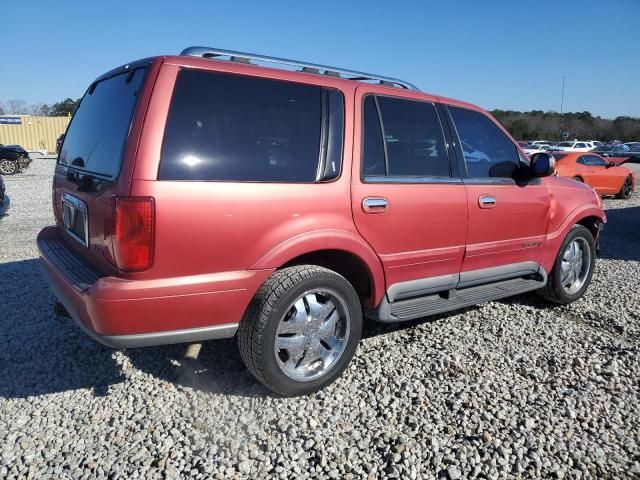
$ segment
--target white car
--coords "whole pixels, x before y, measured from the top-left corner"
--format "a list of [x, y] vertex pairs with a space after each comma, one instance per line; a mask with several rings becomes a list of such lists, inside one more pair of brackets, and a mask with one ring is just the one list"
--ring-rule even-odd
[[593, 148], [596, 148], [603, 145], [603, 143], [599, 141], [591, 140], [587, 142], [591, 144], [595, 147]]
[[568, 152], [587, 152], [591, 150], [595, 147], [588, 142], [584, 141], [580, 142], [572, 141], [566, 142], [560, 142], [557, 147], [558, 150]]
[[530, 145], [521, 149], [529, 156], [533, 155], [533, 154], [546, 152], [545, 148], [544, 150], [542, 144], [532, 144]]

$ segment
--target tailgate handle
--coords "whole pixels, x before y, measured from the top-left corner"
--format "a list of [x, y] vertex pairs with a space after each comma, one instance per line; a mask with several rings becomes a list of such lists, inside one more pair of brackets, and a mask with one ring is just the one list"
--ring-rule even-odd
[[387, 210], [389, 203], [387, 199], [380, 197], [368, 197], [363, 200], [362, 205], [363, 211], [366, 213], [381, 213]]

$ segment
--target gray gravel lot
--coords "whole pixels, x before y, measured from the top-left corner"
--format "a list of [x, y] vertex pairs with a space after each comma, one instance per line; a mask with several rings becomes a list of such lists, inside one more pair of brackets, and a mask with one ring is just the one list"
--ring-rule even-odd
[[50, 187], [54, 161], [38, 159], [23, 175], [5, 178], [13, 206], [0, 225], [0, 478], [310, 478], [446, 478], [489, 477], [632, 478], [640, 475], [640, 193], [628, 201], [605, 200], [609, 222], [604, 232], [595, 279], [585, 297], [569, 307], [550, 308], [532, 294], [398, 326], [369, 325], [355, 358], [345, 375], [332, 386], [308, 398], [276, 399], [244, 370], [233, 340], [206, 343], [197, 365], [182, 363], [183, 347], [175, 346], [115, 352], [92, 342], [69, 322], [53, 317], [53, 299], [39, 271], [35, 238], [41, 227], [52, 222]]

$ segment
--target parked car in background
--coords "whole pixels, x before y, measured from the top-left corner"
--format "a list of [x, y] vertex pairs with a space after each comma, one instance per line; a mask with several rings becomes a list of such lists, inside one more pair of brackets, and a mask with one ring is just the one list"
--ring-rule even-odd
[[4, 181], [1, 175], [0, 178], [0, 218], [5, 215], [6, 211], [9, 209], [10, 203], [10, 198], [6, 193], [6, 189]]
[[592, 146], [586, 142], [567, 141], [565, 142], [560, 142], [556, 148], [561, 151], [570, 152], [587, 152], [592, 150]]
[[630, 150], [631, 151], [635, 152], [636, 151], [640, 151], [640, 142], [629, 142], [625, 144]]
[[539, 144], [534, 144], [523, 147], [522, 148], [522, 149], [526, 154], [530, 156], [537, 153], [546, 152], [546, 151], [543, 145]]
[[622, 166], [618, 166], [591, 152], [586, 153], [568, 153], [557, 160], [557, 171], [559, 175], [571, 178], [589, 185], [595, 189], [598, 194], [603, 195], [614, 195], [618, 198], [625, 199], [629, 198], [634, 190], [636, 185], [636, 176], [632, 169]]
[[588, 143], [592, 144], [594, 147], [595, 148], [603, 145], [603, 143], [599, 141], [593, 140], [589, 140]]
[[[636, 162], [640, 162], [640, 149], [631, 149], [625, 144], [619, 144], [615, 145], [604, 145], [591, 150], [595, 153], [603, 157], [620, 159], [621, 160], [625, 159], [626, 160]], [[621, 163], [618, 160], [617, 163]]]
[[10, 149], [15, 151], [24, 156], [30, 157], [29, 156], [29, 152], [20, 145], [15, 144], [13, 145], [4, 145], [4, 148]]
[[631, 150], [627, 145], [623, 144], [619, 144], [615, 145], [606, 145], [598, 146], [591, 151], [601, 156], [606, 157], [612, 156], [617, 157], [622, 157]]
[[529, 142], [523, 141], [518, 141], [517, 143], [521, 148], [525, 148], [529, 146], [530, 144]]
[[592, 279], [600, 228], [605, 219], [601, 200], [590, 187], [556, 175], [553, 156], [540, 152], [529, 159], [490, 113], [469, 103], [423, 93], [405, 81], [323, 66], [258, 56], [284, 68], [267, 68], [249, 63], [255, 55], [193, 46], [178, 56], [159, 56], [126, 64], [96, 79], [82, 98], [68, 128], [54, 173], [52, 199], [56, 223], [40, 231], [38, 242], [44, 273], [60, 304], [87, 334], [108, 346], [119, 348], [200, 341], [237, 336], [241, 358], [251, 373], [269, 388], [284, 395], [308, 394], [329, 384], [345, 371], [359, 344], [364, 317], [388, 323], [415, 319], [533, 290], [552, 303], [568, 304], [582, 297]]
[[12, 175], [23, 171], [31, 162], [28, 152], [21, 147], [16, 145], [11, 146], [7, 146], [0, 144], [0, 175]]

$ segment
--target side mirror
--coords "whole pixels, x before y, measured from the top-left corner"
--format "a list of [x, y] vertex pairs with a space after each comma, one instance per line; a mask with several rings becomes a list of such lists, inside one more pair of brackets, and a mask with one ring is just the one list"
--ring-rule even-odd
[[606, 168], [610, 168], [611, 167], [616, 166], [616, 163], [611, 161], [608, 161], [606, 167]]
[[554, 157], [550, 154], [545, 152], [540, 152], [531, 156], [530, 165], [530, 169], [532, 177], [537, 178], [549, 176], [554, 175], [556, 171], [556, 161]]

